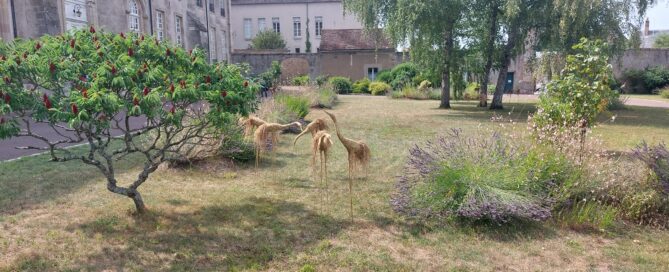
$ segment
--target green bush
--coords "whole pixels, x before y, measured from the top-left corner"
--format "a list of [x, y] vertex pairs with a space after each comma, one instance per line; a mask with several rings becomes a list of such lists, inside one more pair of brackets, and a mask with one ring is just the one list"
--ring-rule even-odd
[[427, 80], [423, 80], [417, 85], [419, 90], [424, 91], [425, 91], [432, 87], [432, 82], [431, 82]]
[[275, 97], [276, 101], [284, 105], [287, 110], [296, 114], [298, 118], [303, 119], [309, 112], [310, 106], [310, 102], [308, 98], [300, 96], [288, 95], [282, 94], [284, 95], [278, 95]]
[[666, 98], [669, 99], [669, 88], [664, 88], [664, 89], [659, 92], [659, 93], [662, 98]]
[[330, 88], [324, 87], [326, 88], [320, 88], [318, 91], [318, 103], [317, 107], [324, 108], [331, 108], [336, 104], [337, 100], [337, 94]]
[[232, 123], [224, 128], [223, 128], [222, 132], [223, 136], [221, 145], [219, 149], [221, 156], [232, 159], [239, 162], [247, 162], [252, 161], [255, 157], [254, 145], [250, 142], [245, 140], [245, 137], [243, 132], [244, 128], [236, 124]]
[[369, 89], [372, 95], [384, 95], [389, 92], [392, 91], [392, 87], [388, 84], [384, 82], [374, 81], [376, 82], [372, 82], [369, 86]]
[[392, 91], [390, 97], [394, 99], [398, 99], [402, 98], [420, 100], [441, 100], [441, 89], [429, 88], [422, 91], [415, 87], [408, 86], [398, 90]]
[[286, 43], [280, 34], [276, 32], [272, 31], [260, 31], [251, 41], [250, 47], [253, 49], [261, 50], [284, 49], [286, 48]]
[[532, 117], [537, 129], [550, 129], [580, 126], [583, 121], [587, 127], [594, 125], [598, 114], [606, 110], [611, 100], [616, 98], [617, 93], [610, 89], [612, 74], [608, 56], [603, 54], [606, 45], [600, 41], [589, 41], [583, 38], [580, 43], [573, 47], [579, 53], [567, 56], [566, 66], [561, 77], [548, 84], [546, 93], [541, 95], [537, 113]]
[[352, 92], [358, 94], [363, 94], [370, 93], [370, 89], [369, 89], [371, 81], [365, 78], [366, 79], [359, 80], [354, 83], [352, 88]]
[[331, 77], [329, 80], [330, 85], [332, 85], [334, 91], [338, 94], [347, 94], [352, 92], [353, 85], [350, 79], [345, 77]]
[[327, 75], [318, 75], [320, 76], [316, 77], [315, 82], [318, 87], [322, 87], [327, 83], [328, 83], [329, 76]]
[[384, 82], [389, 84], [390, 83], [392, 82], [393, 78], [392, 70], [381, 70], [377, 75], [376, 80]]
[[309, 84], [309, 76], [307, 75], [300, 75], [302, 76], [297, 76], [292, 79], [292, 85], [297, 86], [305, 86]]
[[479, 100], [480, 95], [479, 92], [479, 84], [477, 83], [469, 83], [467, 87], [464, 92], [463, 99], [466, 100]]
[[418, 68], [414, 63], [409, 62], [403, 63], [398, 65], [393, 68], [392, 73], [393, 80], [389, 84], [395, 89], [401, 89], [407, 86], [413, 86], [413, 80], [418, 74]]
[[669, 69], [661, 67], [655, 67], [651, 68], [648, 68], [644, 70], [629, 70], [624, 73], [624, 80], [626, 84], [628, 92], [633, 93], [651, 94], [656, 90], [669, 85]]

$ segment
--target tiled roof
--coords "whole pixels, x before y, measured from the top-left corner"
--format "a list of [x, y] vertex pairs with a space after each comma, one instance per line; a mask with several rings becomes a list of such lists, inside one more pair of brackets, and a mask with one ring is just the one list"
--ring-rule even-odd
[[314, 3], [335, 2], [341, 2], [341, 0], [231, 0], [231, 4], [234, 5], [241, 5], [262, 4], [284, 4], [305, 3]]
[[320, 50], [325, 52], [330, 51], [344, 51], [367, 50], [395, 50], [395, 48], [381, 31], [369, 32], [365, 32], [360, 29], [323, 29], [322, 32]]

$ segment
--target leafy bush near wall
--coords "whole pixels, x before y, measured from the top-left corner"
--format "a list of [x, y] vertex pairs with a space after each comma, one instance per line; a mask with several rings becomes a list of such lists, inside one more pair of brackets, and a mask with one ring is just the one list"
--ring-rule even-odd
[[669, 85], [669, 69], [661, 67], [654, 67], [652, 68], [648, 68], [644, 70], [629, 70], [624, 73], [624, 79], [627, 92], [632, 93], [650, 94], [659, 89]]
[[345, 77], [332, 77], [329, 79], [329, 83], [332, 87], [335, 92], [339, 94], [347, 94], [352, 92], [353, 85], [350, 79]]
[[316, 107], [323, 108], [331, 108], [336, 104], [338, 97], [337, 99], [337, 94], [335, 93], [331, 87], [323, 87], [318, 89], [318, 100]]
[[407, 63], [403, 63], [396, 66], [392, 70], [392, 80], [389, 84], [395, 89], [400, 89], [406, 86], [413, 86], [413, 80], [419, 73], [417, 65], [408, 61]]
[[305, 86], [309, 84], [309, 80], [310, 80], [308, 75], [300, 75], [302, 76], [297, 76], [292, 79], [292, 85], [297, 86]]
[[372, 95], [384, 95], [392, 91], [392, 87], [388, 84], [384, 82], [374, 81], [376, 82], [372, 82], [369, 86], [369, 91], [370, 91]]
[[370, 93], [370, 85], [371, 81], [365, 78], [366, 79], [359, 80], [354, 83], [352, 88], [352, 92], [358, 94], [363, 94]]
[[389, 84], [390, 83], [392, 82], [393, 78], [392, 70], [381, 70], [377, 75], [376, 80], [384, 82]]
[[284, 49], [286, 48], [286, 43], [283, 38], [279, 33], [272, 31], [262, 31], [258, 33], [251, 41], [250, 47], [253, 49], [261, 50]]
[[315, 82], [318, 87], [322, 87], [326, 84], [328, 83], [329, 76], [327, 75], [318, 75], [320, 76], [316, 77]]

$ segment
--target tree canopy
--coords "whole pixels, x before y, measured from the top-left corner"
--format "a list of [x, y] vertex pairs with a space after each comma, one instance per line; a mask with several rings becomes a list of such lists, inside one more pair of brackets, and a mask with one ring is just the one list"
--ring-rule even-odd
[[669, 34], [661, 34], [655, 39], [654, 44], [653, 43], [654, 48], [669, 48]]
[[252, 49], [260, 50], [264, 50], [285, 49], [286, 47], [286, 43], [280, 34], [276, 32], [272, 31], [261, 31], [253, 38], [250, 45]]

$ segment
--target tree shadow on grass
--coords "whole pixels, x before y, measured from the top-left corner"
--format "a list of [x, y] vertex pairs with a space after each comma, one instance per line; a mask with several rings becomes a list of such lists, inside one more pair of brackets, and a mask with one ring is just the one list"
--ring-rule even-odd
[[[52, 162], [48, 155], [40, 155], [7, 162], [0, 162], [0, 216], [16, 214], [24, 210], [30, 209], [43, 203], [71, 193], [88, 184], [95, 182], [104, 182], [104, 177], [97, 168], [82, 163], [78, 161], [60, 162]], [[124, 159], [117, 162], [116, 167], [117, 172], [124, 173], [137, 166], [138, 156], [128, 156]], [[75, 153], [83, 154], [81, 148], [75, 148]], [[105, 189], [104, 193], [108, 193]]]
[[299, 203], [263, 198], [250, 198], [239, 203], [208, 206], [193, 213], [154, 213], [124, 227], [119, 224], [94, 221], [81, 225], [81, 229], [90, 236], [102, 235], [110, 244], [126, 244], [118, 248], [111, 249], [105, 248], [102, 252], [89, 256], [82, 270], [98, 270], [103, 269], [126, 270], [136, 266], [146, 270], [181, 270], [192, 271], [197, 270], [224, 271], [242, 269], [261, 269], [273, 260], [304, 250], [305, 248], [337, 233], [346, 227], [345, 223], [307, 209]]

